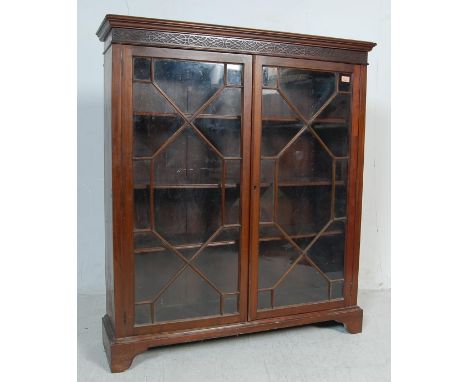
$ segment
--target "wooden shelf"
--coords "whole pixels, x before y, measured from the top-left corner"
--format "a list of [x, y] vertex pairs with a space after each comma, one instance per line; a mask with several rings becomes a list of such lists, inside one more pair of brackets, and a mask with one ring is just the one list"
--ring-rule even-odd
[[[262, 117], [262, 122], [300, 122], [300, 121], [299, 117], [296, 118], [292, 117], [270, 116], [266, 117]], [[348, 123], [346, 119], [342, 118], [316, 118], [311, 124], [318, 123], [343, 124], [347, 124]]]
[[342, 118], [316, 118], [312, 123], [312, 124], [317, 123], [322, 123], [339, 124], [347, 124], [348, 122], [346, 119]]
[[[313, 187], [328, 186], [333, 185], [331, 181], [324, 180], [318, 181], [309, 181], [306, 180], [302, 181], [294, 181], [280, 182], [277, 187]], [[272, 186], [273, 183], [261, 183], [260, 187], [262, 188], [266, 188]], [[343, 181], [336, 181], [335, 184], [337, 186], [346, 186], [346, 183]]]
[[264, 116], [266, 117], [262, 117], [262, 122], [301, 122], [300, 118], [298, 116], [297, 118], [291, 117], [273, 116]]
[[[211, 183], [209, 184], [164, 184], [162, 185], [158, 184], [153, 186], [154, 189], [221, 189], [222, 187], [220, 183]], [[289, 182], [281, 182], [277, 185], [280, 187], [312, 187], [331, 186], [333, 182], [329, 181], [293, 181]], [[150, 187], [149, 184], [142, 183], [134, 184], [134, 189], [146, 189]], [[223, 186], [227, 189], [237, 188], [241, 186], [239, 183], [227, 183]], [[273, 185], [273, 183], [267, 183], [265, 182], [260, 184], [260, 188], [267, 188]], [[335, 184], [337, 186], [346, 186], [347, 184], [343, 181], [336, 181]]]
[[[318, 232], [313, 232], [309, 233], [300, 234], [292, 235], [289, 236], [293, 239], [301, 239], [312, 238], [316, 236], [317, 236]], [[272, 237], [267, 237], [259, 238], [260, 243], [261, 242], [274, 241], [281, 240], [287, 240], [283, 237], [275, 236], [270, 236]], [[336, 235], [343, 234], [343, 232], [339, 230], [335, 230], [331, 231], [325, 232], [320, 236], [334, 236]]]
[[[241, 119], [241, 115], [225, 115], [205, 114], [201, 114], [196, 116], [195, 120], [198, 119], [217, 119], [226, 120]], [[177, 113], [168, 113], [146, 112], [134, 112], [134, 116], [164, 117], [180, 118], [182, 119], [181, 115]], [[262, 122], [301, 122], [300, 118], [276, 116], [269, 116], [265, 117], [262, 117]], [[346, 124], [349, 122], [343, 118], [317, 118], [311, 123], [334, 124]], [[193, 116], [190, 114], [185, 114], [186, 117], [190, 119]]]
[[[134, 116], [138, 116], [161, 117], [168, 117], [179, 118], [183, 119], [181, 115], [177, 113], [166, 113], [146, 112], [134, 112]], [[224, 115], [204, 114], [200, 114], [195, 117], [195, 121], [197, 119], [230, 119], [228, 120], [237, 119], [241, 119], [241, 115]], [[192, 116], [192, 114], [185, 114], [185, 115], [189, 120]]]
[[[168, 249], [159, 246], [157, 247], [139, 248], [134, 250], [134, 252], [140, 254], [145, 253], [166, 251]], [[175, 245], [173, 247], [178, 250], [192, 249], [196, 249], [201, 247], [204, 243], [189, 243], [185, 244]], [[207, 247], [215, 247], [220, 246], [233, 245], [239, 242], [235, 240], [230, 241], [221, 241], [209, 243]], [[312, 238], [317, 236], [317, 232], [308, 233], [295, 235], [289, 235], [293, 239], [297, 239]], [[274, 236], [270, 237], [259, 238], [259, 242], [266, 242], [270, 241], [287, 240], [283, 237]], [[341, 234], [344, 232], [336, 230], [323, 233], [322, 236], [332, 236]]]
[[[202, 243], [188, 243], [186, 244], [174, 245], [173, 247], [178, 250], [191, 249], [195, 249], [199, 248], [204, 244]], [[169, 250], [163, 247], [149, 247], [147, 248], [143, 248], [135, 249], [133, 252], [138, 253], [159, 252]], [[233, 245], [237, 243], [237, 241], [232, 240], [234, 241], [222, 241], [209, 243], [207, 247], [212, 247], [229, 245]]]
[[[281, 182], [277, 185], [280, 187], [308, 187], [321, 186], [325, 186], [332, 185], [332, 181], [292, 181], [290, 182]], [[337, 181], [336, 180], [335, 185], [339, 186], [343, 186], [345, 185], [344, 181]]]
[[[211, 184], [168, 184], [162, 185], [158, 184], [153, 186], [154, 189], [221, 189], [222, 185], [219, 183], [213, 183]], [[151, 185], [142, 183], [144, 184], [134, 184], [134, 189], [147, 189]], [[241, 186], [236, 183], [227, 183], [223, 186], [226, 188], [237, 188]]]

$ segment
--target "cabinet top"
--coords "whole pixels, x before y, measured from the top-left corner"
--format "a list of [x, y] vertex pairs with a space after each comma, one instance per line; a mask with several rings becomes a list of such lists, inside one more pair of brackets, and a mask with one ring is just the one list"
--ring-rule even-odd
[[100, 40], [105, 42], [105, 49], [113, 43], [210, 50], [305, 58], [362, 64], [367, 63], [367, 54], [376, 44], [372, 42], [283, 32], [188, 22], [118, 15], [106, 15], [96, 34]]

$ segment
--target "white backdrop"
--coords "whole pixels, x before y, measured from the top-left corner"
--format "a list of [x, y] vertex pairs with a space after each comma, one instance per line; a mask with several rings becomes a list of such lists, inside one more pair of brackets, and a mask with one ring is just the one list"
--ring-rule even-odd
[[378, 44], [369, 55], [363, 204], [360, 273], [359, 280], [361, 289], [377, 289], [390, 288], [390, 0], [272, 0], [200, 1], [110, 0], [106, 1], [78, 0], [78, 251], [78, 293], [104, 293], [104, 212], [103, 189], [103, 67], [102, 46], [95, 34], [105, 14], [109, 13], [238, 26], [372, 41]]

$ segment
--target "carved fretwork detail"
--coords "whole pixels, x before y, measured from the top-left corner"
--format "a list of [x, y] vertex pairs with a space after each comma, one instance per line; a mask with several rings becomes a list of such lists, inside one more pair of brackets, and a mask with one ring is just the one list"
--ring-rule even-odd
[[367, 64], [367, 52], [300, 45], [275, 42], [253, 40], [193, 34], [132, 29], [118, 28], [112, 29], [112, 43], [125, 43], [143, 45], [166, 47], [174, 47], [244, 53], [280, 56], [303, 58], [359, 64]]

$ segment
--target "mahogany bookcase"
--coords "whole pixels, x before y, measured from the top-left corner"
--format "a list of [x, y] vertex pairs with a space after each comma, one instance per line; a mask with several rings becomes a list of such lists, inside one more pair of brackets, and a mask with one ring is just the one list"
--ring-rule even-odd
[[332, 320], [343, 323], [350, 333], [359, 333], [362, 327], [362, 310], [357, 305], [359, 244], [361, 211], [367, 55], [375, 44], [368, 42], [203, 24], [113, 15], [107, 15], [97, 33], [104, 46], [106, 252], [106, 314], [103, 318], [103, 339], [111, 370], [115, 372], [126, 370], [136, 355], [151, 347], [263, 331]]

